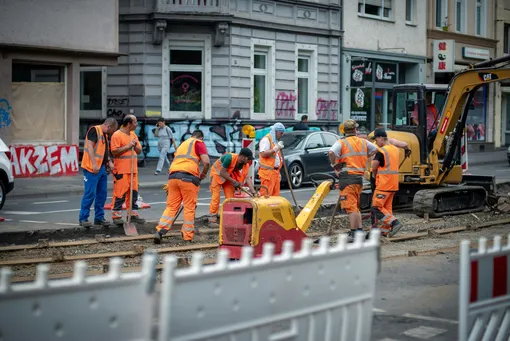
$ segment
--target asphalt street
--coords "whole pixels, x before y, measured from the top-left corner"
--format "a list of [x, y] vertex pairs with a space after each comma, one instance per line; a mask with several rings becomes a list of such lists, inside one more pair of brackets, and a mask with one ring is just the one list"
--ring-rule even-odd
[[[80, 208], [81, 196], [60, 194], [53, 197], [44, 199], [16, 198], [8, 199], [0, 213], [6, 220], [0, 224], [0, 232], [12, 232], [45, 229], [59, 229], [79, 226], [78, 217]], [[151, 208], [140, 211], [140, 215], [148, 221], [157, 221], [163, 213], [166, 201], [165, 192], [159, 188], [142, 190], [141, 194], [144, 202], [150, 204]], [[495, 175], [498, 181], [510, 181], [510, 170], [506, 161], [498, 164], [471, 166], [467, 172], [472, 174]], [[208, 214], [208, 209], [211, 197], [208, 186], [203, 186], [200, 190], [196, 218]], [[294, 191], [296, 199], [299, 205], [304, 206], [316, 189], [312, 186], [305, 186]], [[338, 196], [337, 191], [332, 191], [325, 200], [323, 204], [334, 204]], [[282, 189], [282, 196], [292, 203], [292, 198], [289, 189]], [[111, 211], [105, 211], [107, 220], [111, 220]], [[107, 203], [111, 203], [111, 197], [108, 197]]]

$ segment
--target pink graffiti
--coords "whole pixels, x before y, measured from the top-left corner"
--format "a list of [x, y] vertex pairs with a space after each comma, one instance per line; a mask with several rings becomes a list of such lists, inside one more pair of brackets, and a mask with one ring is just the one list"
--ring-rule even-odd
[[294, 118], [296, 110], [295, 107], [295, 103], [297, 98], [292, 92], [288, 93], [284, 92], [278, 92], [276, 99], [276, 104], [275, 113], [277, 118]]
[[338, 101], [336, 100], [326, 100], [322, 98], [319, 98], [316, 103], [316, 111], [317, 119], [320, 120], [337, 120], [337, 111]]

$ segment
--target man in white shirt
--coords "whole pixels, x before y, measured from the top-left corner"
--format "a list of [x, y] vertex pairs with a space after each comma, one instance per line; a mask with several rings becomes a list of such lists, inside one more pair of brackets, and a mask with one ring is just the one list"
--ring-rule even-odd
[[271, 128], [269, 133], [260, 140], [259, 145], [259, 151], [260, 165], [258, 170], [258, 174], [261, 181], [261, 189], [260, 191], [261, 195], [278, 196], [280, 195], [280, 181], [281, 179], [280, 170], [283, 165], [283, 159], [279, 150], [284, 148], [284, 145], [282, 141], [278, 141], [284, 133], [285, 129], [284, 125], [280, 123], [275, 123]]

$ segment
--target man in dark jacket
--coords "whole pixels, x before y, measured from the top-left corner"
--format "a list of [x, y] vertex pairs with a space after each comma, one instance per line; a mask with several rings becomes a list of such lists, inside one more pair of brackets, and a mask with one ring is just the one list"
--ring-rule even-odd
[[308, 118], [308, 116], [307, 115], [303, 115], [300, 122], [294, 126], [293, 130], [295, 131], [300, 130], [309, 130], [309, 128], [307, 124]]

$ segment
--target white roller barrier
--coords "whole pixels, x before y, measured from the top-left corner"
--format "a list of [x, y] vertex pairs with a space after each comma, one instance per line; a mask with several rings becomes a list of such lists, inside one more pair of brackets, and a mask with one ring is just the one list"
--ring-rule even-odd
[[379, 233], [371, 232], [371, 239], [365, 242], [362, 233], [357, 234], [355, 243], [347, 245], [345, 235], [340, 235], [337, 245], [331, 246], [329, 238], [322, 237], [319, 248], [312, 250], [312, 241], [306, 238], [300, 251], [293, 254], [292, 241], [285, 241], [283, 253], [273, 256], [273, 244], [264, 244], [263, 257], [252, 259], [252, 248], [243, 248], [243, 258], [237, 263], [229, 263], [227, 250], [220, 251], [216, 265], [212, 266], [201, 265], [204, 254], [195, 252], [190, 269], [176, 269], [177, 259], [171, 256], [165, 259], [160, 317], [160, 341], [175, 340], [313, 340], [369, 341], [371, 332], [373, 302], [378, 264]]
[[460, 268], [459, 305], [459, 341], [492, 340], [510, 340], [510, 235], [508, 245], [501, 246], [501, 236], [495, 236], [492, 247], [487, 249], [487, 238], [480, 238], [478, 250], [471, 252], [470, 247], [470, 241], [461, 241]]
[[31, 283], [10, 284], [11, 270], [6, 268], [1, 269], [0, 286], [0, 340], [5, 341], [31, 341], [62, 340], [77, 341], [106, 340], [110, 341], [149, 340], [150, 336], [154, 305], [155, 264], [157, 256], [147, 253], [143, 259], [142, 271], [137, 273], [121, 273], [122, 259], [111, 258], [109, 272], [103, 275], [86, 277], [87, 266], [85, 262], [75, 262], [74, 276], [70, 279], [56, 280], [48, 280], [48, 265], [38, 265], [36, 281]]

